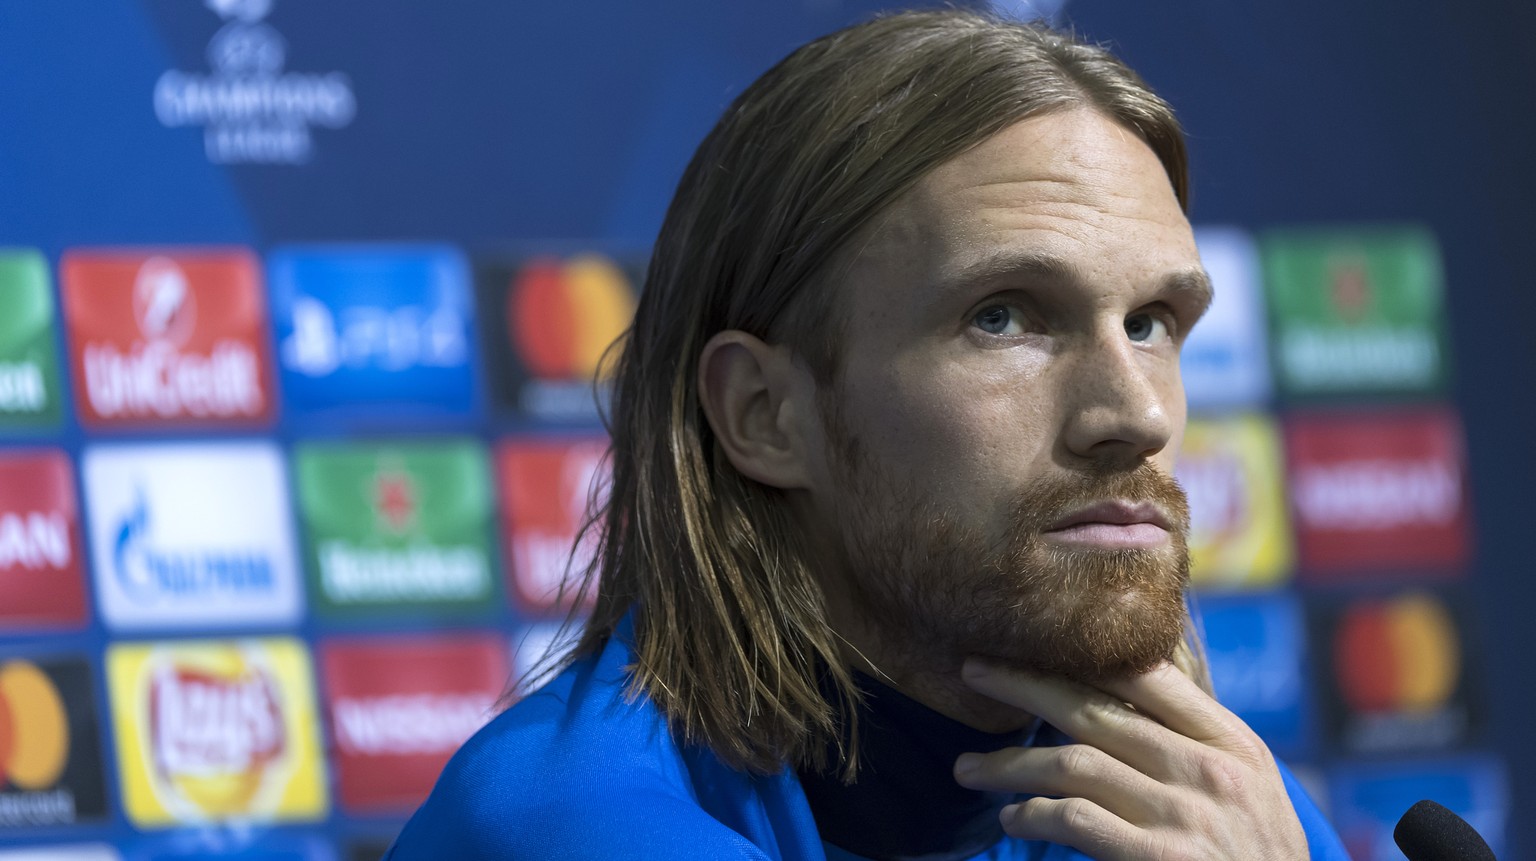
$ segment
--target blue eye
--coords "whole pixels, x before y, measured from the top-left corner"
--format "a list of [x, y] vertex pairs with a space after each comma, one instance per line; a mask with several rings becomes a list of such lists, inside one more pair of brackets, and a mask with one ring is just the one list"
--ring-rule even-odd
[[1142, 313], [1129, 316], [1125, 322], [1125, 331], [1130, 340], [1137, 342], [1149, 342], [1167, 340], [1168, 333], [1166, 322], [1150, 314]]
[[1017, 319], [1014, 309], [1008, 306], [998, 305], [986, 307], [973, 318], [973, 325], [985, 332], [992, 334], [1012, 335], [1023, 333], [1022, 325]]

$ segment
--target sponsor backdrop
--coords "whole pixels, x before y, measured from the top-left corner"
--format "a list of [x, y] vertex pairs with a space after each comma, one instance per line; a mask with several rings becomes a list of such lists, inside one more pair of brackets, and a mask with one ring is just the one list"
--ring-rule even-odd
[[[602, 356], [633, 314], [650, 239], [682, 164], [729, 94], [796, 42], [883, 8], [879, 2], [787, 2], [772, 16], [686, 1], [655, 17], [645, 4], [429, 5], [240, 0], [120, 0], [86, 6], [0, 4], [0, 108], [10, 118], [0, 137], [0, 859], [376, 858], [460, 743], [494, 714], [511, 684], [547, 651], [569, 602], [558, 585], [594, 551], [578, 528], [605, 485]], [[1442, 233], [1406, 219], [1289, 217], [1283, 227], [1232, 205], [1249, 223], [1210, 224], [1197, 206], [1197, 238], [1218, 298], [1184, 352], [1191, 416], [1178, 476], [1191, 495], [1193, 576], [1218, 693], [1308, 780], [1358, 858], [1393, 858], [1389, 827], [1413, 801], [1430, 796], [1468, 816], [1502, 851], [1512, 788], [1495, 743], [1463, 414], [1449, 394], [1455, 371]], [[1061, 3], [998, 5], [1059, 15]], [[1092, 20], [1101, 5], [1085, 0], [1066, 11]]]

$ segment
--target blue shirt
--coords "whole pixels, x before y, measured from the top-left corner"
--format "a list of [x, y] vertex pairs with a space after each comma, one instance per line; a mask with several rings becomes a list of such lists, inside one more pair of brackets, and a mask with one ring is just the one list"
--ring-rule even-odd
[[[385, 860], [452, 859], [774, 859], [778, 861], [859, 861], [858, 857], [822, 841], [796, 771], [788, 767], [771, 776], [754, 776], [727, 767], [706, 748], [678, 743], [661, 713], [648, 698], [626, 701], [631, 631], [627, 618], [600, 654], [578, 662], [490, 722], [452, 757], [428, 799], [407, 823]], [[1285, 784], [1307, 836], [1313, 861], [1349, 861], [1338, 837], [1287, 769], [1282, 769]], [[976, 861], [1075, 861], [1088, 857], [1068, 847], [1007, 838], [972, 858]]]

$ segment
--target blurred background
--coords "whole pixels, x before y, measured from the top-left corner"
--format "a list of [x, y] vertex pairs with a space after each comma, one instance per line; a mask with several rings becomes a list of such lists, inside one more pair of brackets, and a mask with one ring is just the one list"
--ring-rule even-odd
[[[605, 445], [590, 382], [598, 353], [627, 324], [652, 238], [686, 159], [733, 95], [799, 42], [902, 4], [866, 0], [502, 2], [374, 0], [0, 0], [0, 859], [376, 859], [459, 743], [485, 721], [508, 682], [544, 652], [561, 613], [552, 597]], [[1536, 176], [1528, 159], [1536, 76], [1536, 8], [1512, 3], [1001, 0], [973, 5], [1053, 21], [1114, 48], [1175, 106], [1189, 131], [1194, 180], [1191, 218], [1219, 300], [1185, 351], [1192, 420], [1179, 470], [1195, 511], [1195, 578], [1218, 691], [1306, 780], [1358, 859], [1398, 858], [1389, 829], [1412, 802], [1429, 796], [1468, 817], [1504, 859], [1531, 857], [1536, 745], [1529, 737], [1536, 649], [1529, 489], [1536, 480], [1536, 292], [1528, 285]]]

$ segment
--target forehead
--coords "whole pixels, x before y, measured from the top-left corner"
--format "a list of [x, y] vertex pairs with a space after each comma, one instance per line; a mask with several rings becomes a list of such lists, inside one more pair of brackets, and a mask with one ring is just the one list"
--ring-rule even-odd
[[1083, 107], [1022, 120], [933, 170], [881, 214], [857, 251], [851, 274], [860, 270], [876, 276], [871, 283], [887, 300], [900, 283], [916, 280], [927, 285], [952, 281], [973, 270], [996, 267], [999, 259], [1017, 255], [1066, 261], [1088, 281], [1155, 280], [1175, 271], [1199, 268], [1192, 233], [1159, 159], [1136, 134], [1095, 111]]

